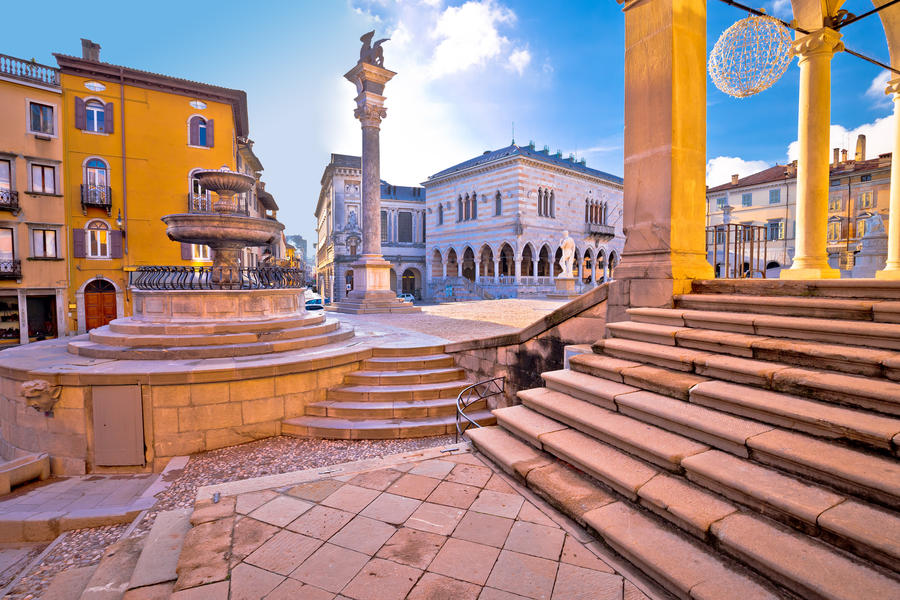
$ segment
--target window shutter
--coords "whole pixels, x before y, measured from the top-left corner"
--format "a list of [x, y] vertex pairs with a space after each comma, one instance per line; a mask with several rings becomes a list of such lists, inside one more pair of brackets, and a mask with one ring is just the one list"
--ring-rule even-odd
[[114, 111], [112, 103], [106, 103], [104, 109], [104, 133], [114, 133]]
[[192, 260], [192, 255], [191, 244], [181, 242], [181, 258], [184, 260]]
[[79, 97], [75, 97], [75, 127], [80, 130], [86, 129], [86, 114], [85, 101]]
[[85, 249], [85, 230], [78, 228], [73, 228], [72, 232], [73, 242], [73, 253], [75, 258], [85, 258], [86, 254]]
[[122, 231], [110, 231], [109, 233], [111, 249], [110, 250], [110, 257], [115, 259], [116, 258], [123, 258], [123, 248]]
[[214, 119], [209, 119], [206, 124], [207, 126], [207, 146], [211, 148], [214, 147]]
[[189, 124], [189, 144], [195, 146], [199, 145], [199, 117], [195, 116], [190, 119]]

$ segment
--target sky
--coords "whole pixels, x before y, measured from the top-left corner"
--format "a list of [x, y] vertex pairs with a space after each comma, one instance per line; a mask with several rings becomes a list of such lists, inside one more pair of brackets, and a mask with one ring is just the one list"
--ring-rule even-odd
[[[39, 36], [29, 27], [5, 28], [0, 53], [54, 65], [53, 52], [80, 56], [80, 37], [100, 43], [102, 61], [247, 91], [251, 137], [265, 170], [262, 177], [281, 208], [278, 214], [288, 234], [302, 234], [313, 247], [320, 180], [331, 153], [360, 154], [360, 124], [353, 116], [355, 87], [342, 77], [357, 61], [361, 34], [375, 28], [376, 38], [391, 37], [384, 46], [385, 66], [398, 73], [385, 89], [388, 112], [381, 129], [382, 178], [396, 185], [416, 185], [442, 169], [514, 141], [585, 158], [588, 166], [621, 176], [623, 171], [623, 94], [624, 16], [614, 0], [365, 0], [217, 1], [125, 3], [86, 15], [82, 4], [53, 0], [43, 3]], [[774, 87], [748, 99], [734, 99], [718, 91], [707, 76], [707, 184], [714, 185], [796, 158], [799, 70], [795, 60]], [[887, 71], [841, 52], [833, 58], [832, 145], [854, 150], [857, 133], [868, 135], [868, 156], [892, 150], [893, 127], [892, 102], [883, 94]], [[887, 62], [887, 45], [876, 15], [842, 29], [847, 47]], [[747, 14], [715, 0], [708, 0], [708, 52], [723, 31]], [[4, 7], [5, 23], [30, 23], [34, 15], [29, 3], [18, 2]], [[790, 21], [789, 0], [771, 0], [753, 5]], [[849, 0], [843, 7], [858, 14], [872, 8], [869, 0]]]

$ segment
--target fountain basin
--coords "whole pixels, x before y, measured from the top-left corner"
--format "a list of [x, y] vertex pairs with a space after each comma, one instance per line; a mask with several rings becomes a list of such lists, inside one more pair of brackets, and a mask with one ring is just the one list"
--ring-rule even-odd
[[284, 228], [283, 224], [272, 219], [250, 217], [238, 215], [215, 213], [186, 213], [167, 215], [161, 219], [166, 223], [168, 239], [179, 242], [207, 245], [214, 249], [221, 247], [232, 247], [261, 246], [271, 243]]

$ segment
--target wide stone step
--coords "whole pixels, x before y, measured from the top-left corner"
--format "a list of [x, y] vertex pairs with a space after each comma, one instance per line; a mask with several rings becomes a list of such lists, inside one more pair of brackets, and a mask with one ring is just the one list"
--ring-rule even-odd
[[643, 322], [650, 322], [668, 326], [672, 325], [755, 335], [815, 341], [892, 350], [900, 350], [900, 323], [884, 323], [831, 319], [823, 319], [734, 312], [695, 310], [677, 308], [673, 309], [634, 309], [632, 315], [639, 314]]
[[458, 381], [400, 385], [344, 385], [327, 390], [326, 399], [334, 401], [363, 401], [367, 400], [382, 401], [423, 400], [452, 397], [456, 397], [464, 388], [475, 382], [464, 381]]
[[610, 338], [596, 341], [593, 348], [616, 358], [651, 364], [664, 368], [687, 372], [693, 370], [696, 375], [808, 397], [827, 402], [831, 402], [893, 414], [900, 414], [900, 383], [867, 377], [794, 367], [781, 363], [738, 357], [625, 339]]
[[225, 358], [293, 351], [344, 341], [354, 336], [353, 328], [342, 325], [337, 329], [329, 333], [292, 340], [218, 346], [179, 346], [163, 348], [131, 348], [94, 343], [88, 340], [78, 340], [69, 342], [68, 347], [69, 351], [80, 356], [129, 360], [171, 360], [213, 358]]
[[139, 335], [160, 335], [164, 334], [177, 335], [198, 335], [229, 334], [250, 332], [273, 331], [320, 324], [326, 319], [325, 314], [311, 312], [291, 317], [286, 317], [263, 320], [240, 320], [223, 322], [207, 323], [158, 322], [138, 320], [131, 318], [113, 320], [108, 325], [109, 330], [116, 333]]
[[885, 300], [900, 300], [900, 288], [895, 281], [870, 279], [828, 279], [791, 281], [780, 279], [725, 279], [693, 280], [691, 286], [692, 294], [737, 294], [745, 296], [784, 296], [804, 297]]
[[[692, 388], [700, 383], [710, 379], [695, 374], [670, 370], [664, 368], [616, 358], [607, 355], [586, 353], [574, 356], [570, 360], [570, 370], [604, 379], [687, 401]], [[597, 342], [593, 348], [601, 348]]]
[[448, 382], [460, 380], [465, 378], [465, 370], [454, 367], [447, 367], [443, 368], [419, 369], [411, 369], [395, 372], [379, 370], [362, 370], [348, 374], [345, 378], [345, 383], [355, 385], [393, 385]]
[[373, 371], [398, 371], [428, 369], [445, 368], [454, 366], [454, 358], [450, 355], [438, 353], [433, 355], [423, 356], [397, 357], [375, 357], [365, 360], [362, 365], [362, 369]]
[[850, 320], [871, 321], [875, 320], [875, 307], [884, 301], [788, 296], [762, 296], [727, 294], [687, 294], [674, 296], [675, 307], [696, 310], [729, 311], [786, 316], [811, 317], [816, 318]]
[[238, 345], [299, 339], [305, 337], [321, 335], [334, 331], [340, 327], [340, 321], [325, 322], [316, 324], [270, 331], [231, 333], [197, 334], [144, 334], [120, 333], [98, 328], [90, 332], [90, 340], [98, 344], [133, 348], [184, 347]]
[[563, 423], [597, 439], [667, 470], [680, 472], [683, 458], [708, 450], [708, 446], [616, 412], [605, 409], [551, 389], [537, 388], [519, 392], [518, 396], [525, 406], [559, 422]]
[[[306, 416], [315, 416], [357, 419], [368, 418], [388, 419], [393, 418], [405, 419], [456, 414], [456, 397], [426, 400], [382, 401], [324, 401], [312, 403], [306, 406], [305, 411]], [[471, 404], [473, 410], [480, 410], [486, 408], [486, 400], [481, 400]]]
[[175, 581], [177, 577], [176, 569], [185, 537], [191, 528], [190, 517], [193, 510], [189, 508], [159, 512], [147, 537], [129, 582], [128, 590], [137, 589]]
[[[343, 419], [327, 417], [303, 416], [285, 420], [282, 424], [282, 433], [290, 436], [332, 439], [393, 439], [423, 437], [456, 433], [456, 414], [449, 415], [415, 419]], [[481, 425], [491, 425], [495, 423], [495, 418], [487, 409], [466, 414]]]
[[106, 549], [95, 570], [80, 596], [80, 600], [119, 600], [125, 595], [131, 578], [145, 542], [145, 537], [136, 538], [131, 537], [117, 541]]
[[422, 358], [444, 353], [444, 345], [438, 346], [412, 347], [397, 346], [395, 347], [386, 346], [378, 347], [373, 348], [373, 357], [378, 358], [417, 357]]

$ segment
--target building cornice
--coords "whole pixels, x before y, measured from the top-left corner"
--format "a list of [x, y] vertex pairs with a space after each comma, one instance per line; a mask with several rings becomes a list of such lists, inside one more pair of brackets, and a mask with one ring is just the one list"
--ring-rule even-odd
[[624, 189], [623, 184], [610, 181], [602, 177], [592, 176], [577, 170], [565, 168], [561, 165], [554, 165], [520, 155], [505, 156], [493, 161], [481, 164], [448, 174], [444, 176], [432, 178], [420, 184], [427, 189], [431, 186], [448, 184], [471, 176], [492, 171], [500, 167], [506, 166], [506, 163], [513, 164], [520, 163], [526, 166], [538, 167], [543, 170], [563, 174], [587, 181], [601, 183], [620, 190]]

